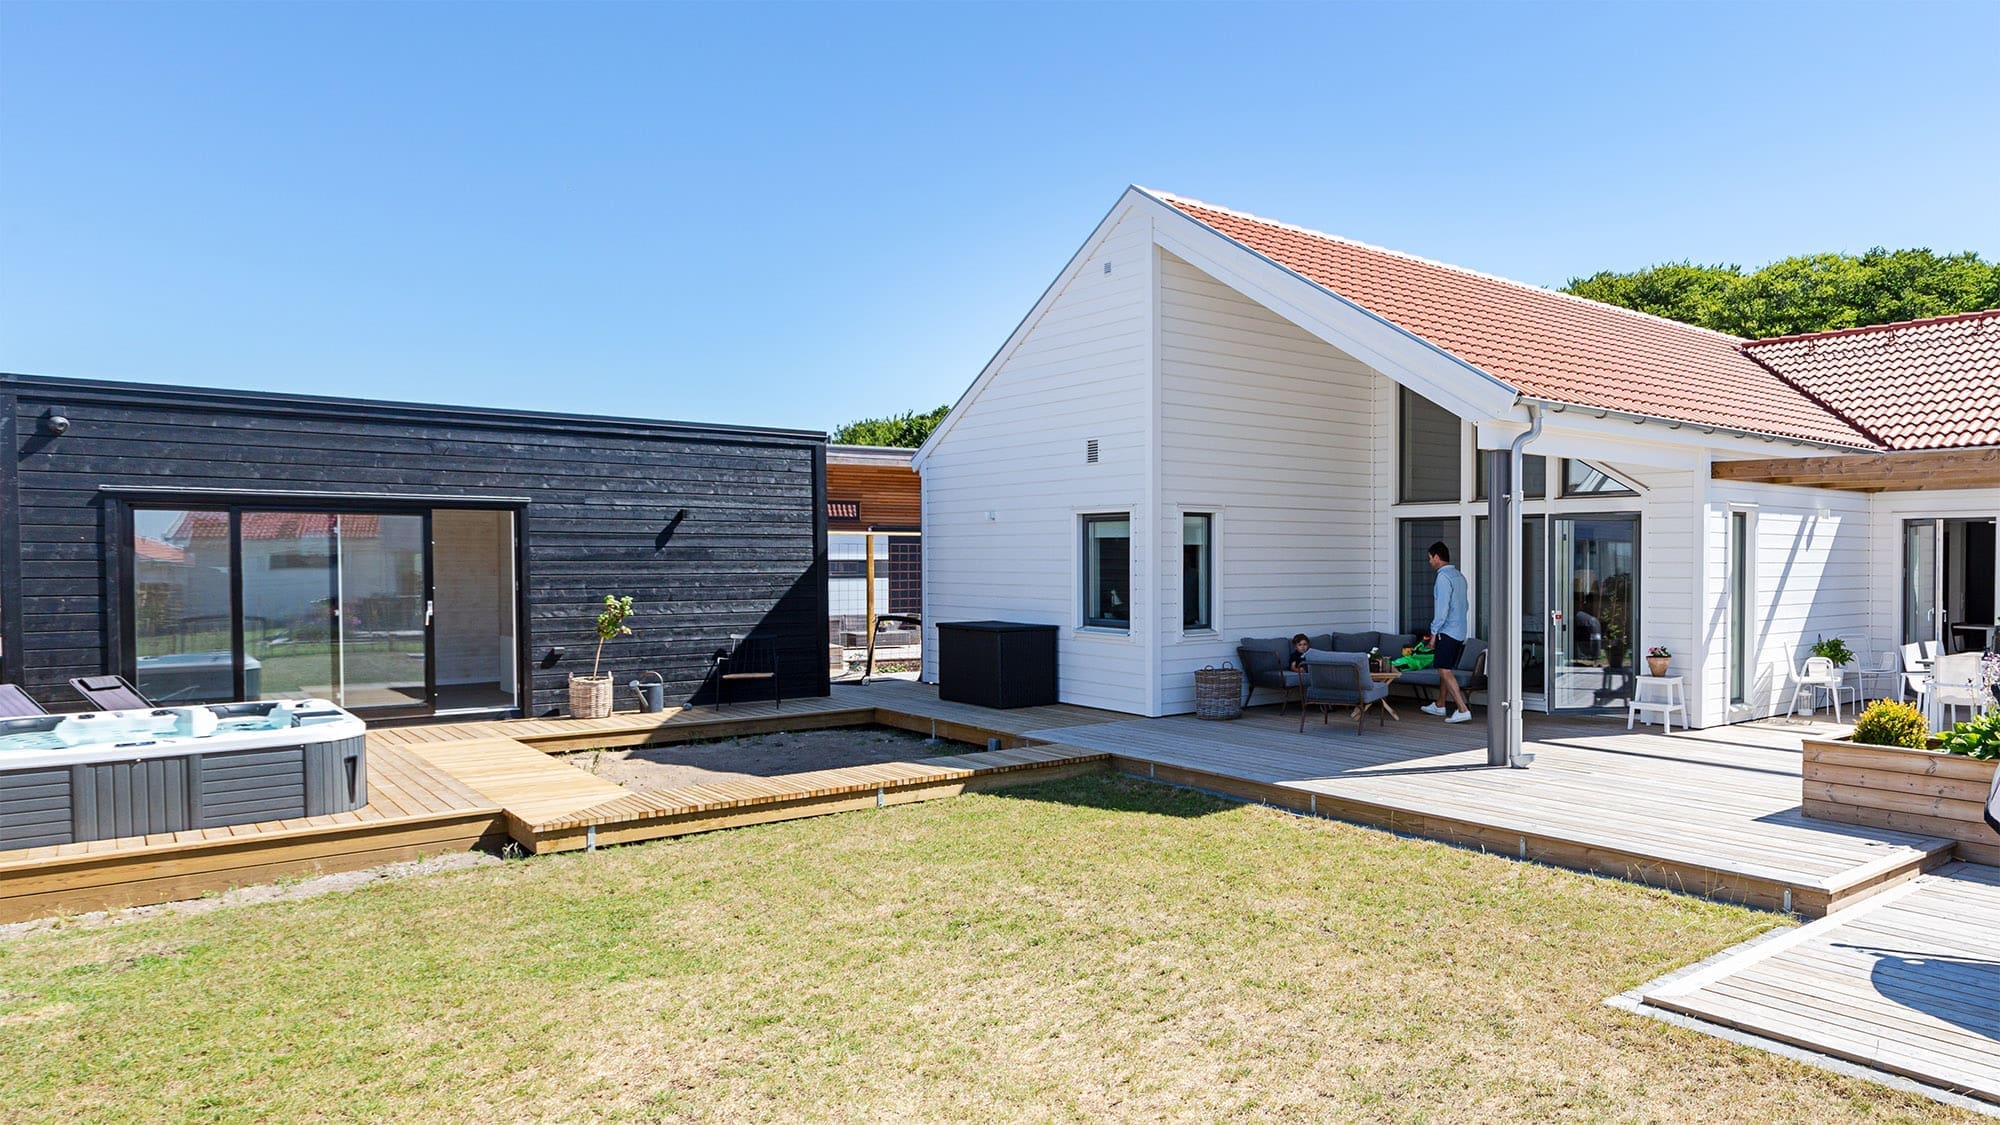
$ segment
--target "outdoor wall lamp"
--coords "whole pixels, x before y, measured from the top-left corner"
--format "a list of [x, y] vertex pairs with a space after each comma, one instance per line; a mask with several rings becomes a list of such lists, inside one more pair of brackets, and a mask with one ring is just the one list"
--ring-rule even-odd
[[62, 436], [70, 429], [71, 423], [69, 418], [59, 411], [52, 411], [45, 416], [45, 426], [53, 436]]

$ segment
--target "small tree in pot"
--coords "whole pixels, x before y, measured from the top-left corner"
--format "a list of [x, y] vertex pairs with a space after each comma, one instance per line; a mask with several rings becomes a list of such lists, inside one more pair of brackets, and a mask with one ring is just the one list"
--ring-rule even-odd
[[593, 671], [589, 676], [572, 675], [569, 680], [570, 708], [573, 718], [602, 718], [611, 714], [613, 702], [612, 675], [599, 673], [604, 643], [619, 636], [630, 636], [634, 632], [625, 622], [633, 612], [633, 599], [629, 596], [622, 597], [607, 595], [603, 601], [604, 609], [596, 618], [597, 647], [593, 662]]

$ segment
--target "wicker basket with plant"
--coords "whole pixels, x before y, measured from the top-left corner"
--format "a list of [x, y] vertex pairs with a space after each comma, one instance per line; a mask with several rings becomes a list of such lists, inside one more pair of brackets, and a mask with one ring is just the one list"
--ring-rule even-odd
[[633, 614], [633, 598], [608, 595], [603, 600], [604, 609], [596, 618], [597, 644], [592, 673], [588, 676], [572, 675], [569, 680], [570, 711], [573, 718], [602, 718], [611, 714], [613, 705], [613, 676], [599, 673], [604, 643], [619, 636], [633, 636], [633, 630], [624, 622]]

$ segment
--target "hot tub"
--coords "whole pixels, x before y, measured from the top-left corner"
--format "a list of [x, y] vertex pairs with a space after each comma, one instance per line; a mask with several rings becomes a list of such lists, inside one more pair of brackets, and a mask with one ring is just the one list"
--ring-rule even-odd
[[0, 850], [314, 816], [357, 809], [367, 803], [364, 722], [332, 704], [316, 699], [42, 716], [0, 720]]

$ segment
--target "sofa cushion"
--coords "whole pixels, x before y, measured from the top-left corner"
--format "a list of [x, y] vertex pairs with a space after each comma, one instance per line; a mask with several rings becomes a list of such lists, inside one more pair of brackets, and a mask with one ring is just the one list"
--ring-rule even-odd
[[1379, 633], [1372, 631], [1359, 631], [1334, 634], [1330, 650], [1335, 652], [1350, 653], [1367, 653], [1370, 649], [1378, 646]]
[[1329, 632], [1309, 635], [1308, 642], [1310, 649], [1320, 651], [1335, 651], [1335, 641], [1337, 634]]

